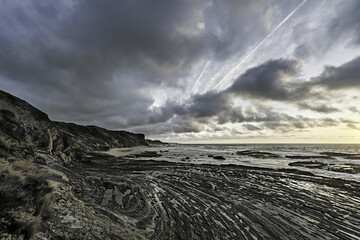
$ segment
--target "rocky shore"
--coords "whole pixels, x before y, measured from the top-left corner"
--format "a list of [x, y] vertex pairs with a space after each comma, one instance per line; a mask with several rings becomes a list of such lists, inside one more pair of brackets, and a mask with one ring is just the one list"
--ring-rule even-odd
[[[1, 205], [0, 212], [0, 239], [24, 239], [39, 238], [41, 230], [46, 222], [51, 222], [53, 211], [61, 199], [67, 196], [72, 196], [72, 182], [66, 182], [68, 178], [65, 169], [75, 165], [80, 166], [86, 162], [88, 152], [108, 150], [115, 147], [125, 147], [148, 146], [144, 134], [136, 134], [124, 131], [112, 131], [94, 126], [82, 126], [71, 123], [57, 122], [50, 120], [47, 115], [24, 101], [10, 94], [0, 90], [0, 201]], [[63, 231], [60, 238], [67, 239], [75, 239], [77, 235], [72, 235]], [[49, 161], [63, 167], [63, 173], [49, 166]], [[63, 225], [66, 221], [54, 223], [52, 224]], [[48, 238], [55, 238], [55, 234]], [[64, 181], [68, 184], [63, 186]]]
[[[4, 92], [0, 92], [0, 204], [0, 238], [11, 239], [174, 239], [358, 239], [360, 235], [360, 182], [314, 175], [310, 172], [296, 169], [276, 169], [236, 165], [193, 164], [186, 161], [171, 162], [158, 160], [162, 154], [172, 155], [170, 148], [162, 143], [146, 140], [143, 134], [134, 134], [122, 131], [111, 131], [93, 126], [84, 126], [50, 121], [47, 115], [21, 100]], [[127, 153], [116, 156], [105, 153], [109, 148], [147, 146], [150, 142], [162, 150], [144, 151], [132, 153], [130, 148]], [[263, 152], [238, 152], [234, 151], [234, 155], [250, 154], [255, 158], [262, 159], [274, 156]], [[333, 157], [335, 153], [328, 153], [327, 156]]]
[[[55, 223], [43, 233], [54, 236], [55, 225], [59, 233], [67, 229], [71, 235], [84, 234], [96, 238], [100, 233], [93, 229], [93, 219], [105, 219], [108, 231], [101, 230], [101, 237], [111, 239], [116, 232], [117, 239], [286, 239], [352, 239], [360, 233], [360, 212], [356, 210], [360, 201], [359, 183], [315, 176], [309, 173], [289, 169], [277, 170], [229, 165], [222, 166], [176, 163], [148, 160], [140, 160], [124, 157], [119, 158], [93, 153], [85, 165], [69, 169], [66, 173], [72, 186], [72, 199], [59, 203], [52, 218]], [[62, 213], [68, 209], [65, 204], [70, 204], [70, 209], [78, 209], [77, 203], [82, 202], [84, 208], [91, 209], [91, 213], [84, 212], [82, 217], [76, 210], [66, 215]], [[64, 217], [74, 219], [74, 221], [59, 225], [55, 222], [64, 222]]]

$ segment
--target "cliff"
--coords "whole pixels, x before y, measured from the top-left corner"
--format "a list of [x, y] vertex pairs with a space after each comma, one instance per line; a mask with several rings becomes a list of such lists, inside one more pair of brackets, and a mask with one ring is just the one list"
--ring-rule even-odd
[[100, 127], [94, 126], [86, 126], [78, 125], [73, 123], [57, 122], [53, 122], [57, 128], [62, 134], [63, 139], [67, 142], [74, 144], [79, 148], [84, 150], [97, 151], [102, 151], [107, 150], [111, 148], [116, 148], [142, 146], [146, 146], [148, 145], [145, 139], [145, 134], [136, 134], [124, 131], [111, 131]]
[[[90, 208], [81, 205], [81, 201], [76, 198], [71, 190], [76, 181], [70, 183], [67, 175], [59, 170], [69, 173], [71, 167], [84, 165], [87, 154], [96, 154], [96, 151], [107, 150], [114, 147], [120, 148], [124, 147], [147, 146], [144, 134], [135, 134], [124, 131], [112, 131], [94, 126], [85, 126], [69, 123], [51, 121], [48, 115], [24, 101], [6, 92], [0, 90], [0, 200], [0, 239], [33, 239], [37, 233], [37, 239], [45, 230], [46, 239], [49, 233], [53, 236], [63, 236], [58, 239], [68, 238], [60, 234], [69, 226], [63, 224], [69, 211], [73, 211], [77, 214], [82, 211], [87, 213]], [[85, 235], [72, 234], [72, 238], [83, 240]], [[63, 198], [69, 199], [75, 204], [71, 205], [68, 201], [64, 206]], [[105, 221], [100, 229], [105, 229]], [[52, 227], [53, 224], [57, 225], [60, 229]], [[98, 233], [97, 238], [101, 238]]]
[[113, 147], [124, 147], [147, 146], [144, 134], [136, 134], [124, 131], [112, 131], [95, 126], [82, 126], [77, 124], [51, 121], [48, 115], [34, 107], [28, 103], [10, 94], [0, 90], [0, 157], [9, 157], [9, 156], [25, 158], [34, 158], [34, 150], [42, 150], [60, 158], [65, 164], [81, 161], [86, 153], [90, 151], [108, 150]]
[[151, 146], [158, 146], [169, 145], [169, 143], [163, 142], [159, 140], [157, 140], [145, 139], [147, 144]]

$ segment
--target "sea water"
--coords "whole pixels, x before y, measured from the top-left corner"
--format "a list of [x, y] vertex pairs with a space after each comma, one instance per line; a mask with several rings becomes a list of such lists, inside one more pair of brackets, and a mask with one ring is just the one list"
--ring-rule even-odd
[[[313, 173], [320, 176], [340, 178], [351, 180], [360, 181], [360, 174], [334, 171], [329, 170], [332, 166], [343, 168], [349, 166], [360, 167], [360, 144], [200, 144], [169, 144], [171, 145], [134, 148], [134, 151], [128, 151], [128, 155], [136, 152], [151, 151], [155, 151], [161, 154], [162, 156], [150, 159], [160, 161], [181, 162], [195, 164], [202, 164], [227, 165], [231, 164], [248, 166], [280, 169], [287, 168], [294, 168]], [[324, 163], [324, 168], [310, 168], [302, 166], [291, 166], [291, 163], [298, 162], [309, 162]], [[213, 156], [222, 156], [225, 160], [214, 159]], [[137, 160], [149, 160], [149, 158], [137, 158]], [[312, 156], [308, 159], [301, 156]], [[247, 150], [250, 154], [243, 153]]]

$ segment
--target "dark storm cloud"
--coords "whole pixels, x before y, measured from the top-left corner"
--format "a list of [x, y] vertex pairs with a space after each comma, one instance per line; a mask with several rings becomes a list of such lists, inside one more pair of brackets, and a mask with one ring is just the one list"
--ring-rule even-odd
[[[186, 83], [180, 80], [190, 74], [198, 61], [212, 57], [222, 59], [241, 53], [255, 39], [261, 39], [267, 32], [264, 20], [260, 17], [266, 7], [261, 1], [203, 0], [166, 1], [162, 0], [148, 1], [108, 1], [82, 0], [54, 2], [26, 0], [28, 1], [4, 1], [0, 10], [0, 71], [1, 87], [29, 101], [50, 114], [51, 118], [85, 123], [93, 123], [112, 128], [157, 121], [148, 110], [153, 103], [153, 90], [166, 87], [177, 89], [186, 88]], [[200, 115], [207, 114], [198, 110]]]
[[[313, 56], [319, 57], [326, 53], [331, 48], [342, 42], [346, 42], [349, 38], [351, 43], [356, 46], [360, 44], [360, 17], [359, 13], [360, 9], [360, 2], [357, 0], [349, 0], [345, 2], [339, 1], [335, 7], [336, 11], [328, 15], [326, 21], [321, 24], [309, 24], [306, 18], [297, 24], [292, 30], [293, 40], [297, 45], [294, 50], [294, 56], [300, 59], [306, 59]], [[315, 9], [319, 8], [319, 11], [323, 11], [325, 5], [330, 4], [327, 0], [325, 3], [321, 1], [313, 1], [312, 4], [308, 4], [306, 7]]]
[[[167, 77], [170, 71], [179, 69], [167, 68], [156, 69], [156, 65], [162, 64], [170, 66], [180, 65], [184, 62], [190, 65], [193, 58], [206, 47], [206, 36], [200, 36], [196, 39], [189, 39], [175, 32], [178, 23], [182, 23], [186, 18], [191, 17], [191, 5], [185, 2], [149, 1], [128, 2], [112, 1], [101, 2], [97, 1], [76, 1], [73, 7], [58, 6], [42, 1], [28, 2], [30, 10], [14, 4], [13, 8], [5, 8], [5, 20], [10, 18], [10, 27], [8, 21], [3, 21], [2, 28], [2, 54], [7, 57], [7, 66], [2, 70], [15, 78], [22, 78], [21, 74], [26, 74], [28, 69], [36, 73], [34, 78], [48, 77], [48, 74], [63, 70], [68, 74], [72, 73], [76, 75], [73, 83], [107, 82], [112, 80], [111, 76], [119, 65], [129, 68], [147, 67], [146, 59], [155, 65], [149, 73]], [[160, 81], [156, 78], [144, 78], [145, 81]], [[16, 73], [12, 71], [16, 67], [22, 67]], [[139, 61], [140, 66], [133, 65], [133, 61]], [[15, 33], [9, 34], [11, 28], [15, 29]], [[100, 76], [105, 77], [102, 81], [98, 80]], [[47, 79], [46, 83], [54, 79]], [[80, 79], [85, 76], [87, 80]], [[21, 59], [18, 55], [22, 55]]]
[[292, 97], [292, 86], [288, 84], [288, 80], [292, 80], [295, 75], [299, 73], [299, 64], [297, 61], [290, 59], [277, 59], [273, 60], [270, 60], [246, 71], [236, 79], [232, 85], [226, 89], [218, 92], [209, 92], [202, 95], [197, 95], [192, 98], [191, 104], [187, 111], [196, 115], [207, 116], [211, 116], [216, 115], [222, 111], [228, 110], [233, 98], [237, 96], [245, 96], [257, 99], [266, 99], [284, 101], [290, 99]]
[[331, 38], [341, 38], [350, 36], [354, 44], [360, 44], [360, 17], [359, 13], [360, 9], [360, 1], [356, 0], [351, 0], [346, 2], [346, 4], [341, 3], [338, 10], [338, 14], [331, 22], [328, 27], [328, 31]]
[[308, 84], [310, 85], [317, 86], [315, 85], [323, 86], [329, 89], [334, 90], [339, 89], [360, 88], [360, 57], [357, 57], [352, 60], [338, 67], [326, 66], [322, 74], [314, 79]]
[[331, 118], [325, 118], [315, 119], [298, 116], [294, 117], [284, 113], [280, 113], [272, 109], [255, 104], [256, 108], [243, 108], [239, 106], [233, 107], [233, 100], [237, 97], [245, 97], [255, 100], [267, 100], [278, 101], [295, 105], [301, 108], [321, 113], [327, 114], [340, 111], [339, 109], [317, 101], [322, 98], [322, 95], [313, 90], [318, 87], [325, 87], [332, 91], [341, 89], [356, 88], [360, 86], [359, 69], [360, 58], [356, 58], [338, 67], [327, 66], [319, 76], [308, 81], [297, 82], [292, 79], [300, 72], [299, 62], [289, 59], [282, 59], [270, 60], [256, 67], [249, 69], [239, 76], [231, 86], [224, 90], [217, 92], [210, 92], [193, 96], [188, 102], [182, 103], [169, 103], [157, 110], [155, 116], [160, 117], [156, 120], [166, 121], [175, 116], [181, 116], [191, 118], [193, 122], [200, 118], [205, 119], [204, 123], [208, 123], [211, 119], [219, 124], [232, 123], [261, 123], [263, 128], [273, 129], [279, 129], [283, 132], [291, 131], [291, 129], [303, 129], [315, 127], [322, 127], [337, 126], [339, 122]]
[[201, 95], [197, 95], [192, 98], [192, 102], [190, 106], [189, 106], [187, 110], [192, 116], [199, 117], [208, 117], [213, 116], [218, 114], [222, 111], [226, 110], [230, 108], [231, 100], [231, 96], [228, 95], [221, 92], [220, 93], [214, 92], [208, 92], [208, 93]]
[[232, 107], [233, 99], [238, 96], [249, 96], [254, 98], [287, 101], [292, 95], [285, 82], [290, 78], [295, 76], [299, 70], [299, 66], [298, 61], [282, 59], [270, 60], [256, 67], [250, 69], [236, 79], [234, 83], [227, 89], [217, 92], [212, 91], [192, 96], [186, 103], [167, 102], [164, 106], [154, 110], [149, 122], [166, 121], [173, 117], [174, 115], [185, 116], [196, 118], [217, 117], [220, 124], [228, 122], [242, 122], [250, 118], [260, 118], [253, 116], [248, 110], [246, 118], [243, 114], [241, 108], [236, 108]]
[[[319, 95], [312, 96], [312, 88], [315, 86], [332, 86], [332, 80], [326, 80], [323, 76], [328, 74], [323, 73], [315, 80], [308, 82], [294, 83], [293, 79], [300, 71], [299, 62], [289, 59], [278, 59], [274, 60], [270, 60], [256, 67], [249, 69], [237, 78], [233, 84], [227, 89], [217, 92], [210, 92], [193, 96], [187, 103], [169, 103], [154, 112], [158, 121], [165, 121], [171, 118], [175, 115], [182, 116], [187, 116], [193, 118], [214, 118], [218, 124], [252, 122], [264, 122], [266, 127], [272, 129], [280, 126], [285, 129], [285, 127], [302, 128], [317, 126], [325, 126], [328, 121], [324, 120], [317, 122], [316, 121], [297, 117], [295, 118], [283, 113], [276, 112], [269, 108], [259, 106], [255, 109], [244, 109], [240, 107], [233, 107], [232, 103], [235, 97], [246, 97], [253, 99], [278, 101], [295, 104], [299, 107], [322, 113], [329, 113], [339, 111], [337, 108], [320, 104], [310, 104], [306, 102], [298, 102], [295, 100], [303, 100], [313, 97], [317, 99]], [[344, 81], [345, 86], [352, 86], [358, 82], [355, 81]], [[352, 67], [356, 65], [351, 62], [343, 65]], [[338, 68], [343, 72], [342, 66]], [[329, 67], [324, 70], [326, 72]]]
[[196, 133], [200, 132], [204, 130], [204, 122], [201, 122], [200, 119], [196, 119], [187, 117], [177, 117], [173, 118], [169, 121], [164, 123], [164, 122], [152, 124], [141, 126], [137, 126], [129, 128], [130, 131], [135, 132], [149, 134], [158, 134], [181, 133]]
[[[276, 6], [268, 1], [252, 0], [198, 0], [168, 1], [162, 0], [114, 1], [79, 0], [54, 2], [25, 0], [21, 1], [4, 1], [0, 10], [0, 87], [26, 100], [48, 113], [52, 119], [70, 121], [85, 124], [94, 124], [113, 129], [124, 128], [131, 130], [150, 133], [191, 132], [197, 133], [204, 130], [204, 124], [244, 123], [242, 127], [251, 131], [264, 128], [289, 130], [331, 124], [324, 120], [318, 121], [291, 116], [257, 105], [252, 108], [234, 107], [234, 100], [239, 97], [255, 102], [276, 101], [293, 104], [312, 98], [312, 90], [319, 86], [332, 90], [359, 87], [359, 58], [339, 67], [327, 67], [321, 75], [308, 82], [299, 82], [295, 79], [301, 70], [299, 61], [281, 58], [267, 61], [247, 70], [227, 89], [194, 95], [180, 102], [176, 99], [188, 87], [185, 78], [194, 75], [194, 67], [207, 60], [220, 61], [248, 52], [250, 46], [259, 42], [301, 1], [276, 1]], [[342, 24], [326, 28], [335, 34], [341, 27], [357, 41], [357, 18], [351, 10]], [[165, 88], [170, 96], [177, 91], [178, 95], [167, 100], [162, 107], [153, 107], [154, 95]], [[298, 41], [297, 55], [304, 58], [311, 55], [316, 47], [304, 44], [303, 39]], [[306, 104], [302, 106], [314, 111], [328, 113], [337, 109], [322, 105]], [[263, 18], [268, 10], [274, 10], [271, 6], [281, 8], [281, 14], [274, 14], [273, 18]], [[299, 40], [308, 27], [300, 24], [297, 32]], [[346, 27], [345, 22], [354, 28]], [[346, 7], [341, 12], [346, 12]]]
[[[200, 97], [196, 95], [193, 99], [196, 104], [200, 104], [199, 101], [204, 102], [203, 105], [212, 106], [212, 105], [206, 104], [208, 101], [208, 97], [215, 95], [217, 99], [216, 103], [220, 106], [219, 101], [230, 101], [233, 97], [240, 96], [246, 96], [257, 99], [264, 99], [284, 101], [294, 97], [292, 93], [292, 86], [288, 83], [300, 72], [299, 62], [291, 59], [276, 59], [267, 61], [253, 68], [250, 68], [237, 78], [231, 86], [224, 90], [216, 93], [206, 93]], [[228, 103], [223, 104], [228, 106]], [[205, 95], [210, 94], [210, 96]]]
[[235, 94], [239, 94], [248, 95], [261, 98], [276, 100], [281, 100], [288, 99], [293, 96], [291, 96], [291, 89], [289, 89], [286, 82], [286, 78], [291, 78], [299, 73], [299, 64], [297, 61], [289, 59], [278, 59], [274, 60], [270, 60], [256, 67], [249, 69], [236, 80], [227, 90], [227, 92]]
[[226, 111], [224, 111], [215, 118], [218, 124], [233, 123], [237, 123], [250, 122], [254, 123], [265, 122], [273, 122], [290, 121], [295, 120], [288, 115], [283, 113], [279, 113], [269, 108], [262, 106], [258, 105], [253, 108], [244, 109], [240, 107], [235, 107]]
[[[22, 6], [8, 2], [8, 7], [3, 9], [0, 40], [1, 52], [0, 73], [9, 80], [25, 85], [32, 92], [35, 103], [55, 117], [61, 117], [61, 113], [67, 118], [77, 115], [76, 120], [83, 120], [97, 112], [102, 112], [104, 107], [113, 109], [112, 115], [123, 111], [132, 116], [133, 111], [145, 113], [153, 101], [152, 97], [139, 90], [156, 85], [178, 85], [177, 79], [202, 53], [211, 43], [212, 36], [205, 34], [191, 38], [177, 33], [175, 28], [187, 19], [192, 17], [192, 8], [197, 6], [189, 2], [147, 1], [136, 2], [106, 1], [75, 1], [73, 7], [41, 1], [27, 1], [28, 5]], [[48, 94], [48, 105], [41, 102]]]

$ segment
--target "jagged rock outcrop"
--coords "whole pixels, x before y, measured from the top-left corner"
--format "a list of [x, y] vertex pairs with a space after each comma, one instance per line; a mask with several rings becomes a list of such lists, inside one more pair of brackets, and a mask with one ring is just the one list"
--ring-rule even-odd
[[55, 127], [46, 114], [35, 108], [28, 103], [12, 95], [0, 90], [0, 129], [1, 137], [6, 140], [19, 143], [21, 145], [32, 145], [39, 148], [47, 148], [49, 143], [48, 129], [51, 129]]

